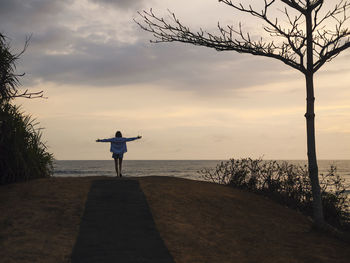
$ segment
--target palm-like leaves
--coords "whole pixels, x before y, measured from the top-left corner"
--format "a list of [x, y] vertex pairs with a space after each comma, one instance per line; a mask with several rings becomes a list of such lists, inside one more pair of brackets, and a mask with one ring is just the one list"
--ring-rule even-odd
[[10, 45], [7, 39], [4, 35], [0, 33], [0, 103], [7, 102], [16, 97], [33, 98], [43, 97], [43, 91], [35, 92], [30, 92], [27, 90], [23, 91], [19, 91], [18, 87], [19, 87], [20, 83], [18, 77], [25, 75], [23, 74], [15, 74], [16, 68], [16, 62], [24, 52], [27, 47], [29, 42], [29, 38], [25, 41], [25, 45], [22, 51], [18, 54], [12, 54], [10, 49]]
[[31, 93], [27, 90], [23, 92], [19, 92], [18, 87], [20, 84], [18, 79], [21, 75], [16, 74], [16, 62], [27, 47], [28, 41], [26, 41], [24, 49], [18, 54], [12, 54], [10, 50], [10, 46], [5, 36], [0, 33], [0, 184], [8, 183], [18, 181], [27, 180], [33, 178], [50, 176], [52, 173], [52, 164], [53, 158], [52, 154], [48, 153], [45, 145], [42, 141], [42, 136], [40, 129], [36, 128], [37, 124], [33, 118], [29, 115], [25, 115], [18, 106], [10, 104], [11, 99], [18, 97], [32, 98], [37, 97], [42, 97], [42, 92]]
[[42, 135], [40, 128], [36, 128], [37, 124], [32, 117], [21, 112], [20, 107], [9, 104], [2, 104], [0, 110], [0, 172], [0, 184], [31, 179], [41, 177], [49, 177], [52, 173], [52, 164], [53, 158], [52, 154], [48, 153], [46, 145], [42, 141]]

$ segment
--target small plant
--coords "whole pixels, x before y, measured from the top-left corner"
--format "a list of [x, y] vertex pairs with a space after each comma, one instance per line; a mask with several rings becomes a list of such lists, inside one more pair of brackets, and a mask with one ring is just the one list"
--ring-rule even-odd
[[[215, 169], [211, 169], [205, 168], [199, 171], [202, 177], [206, 180], [266, 195], [288, 206], [299, 210], [308, 215], [312, 215], [312, 198], [311, 183], [308, 174], [307, 166], [294, 165], [286, 162], [266, 161], [259, 159], [243, 158], [245, 159], [231, 159], [228, 161], [219, 163]], [[332, 166], [327, 174], [320, 174], [321, 191], [325, 218], [327, 222], [338, 227], [350, 226], [349, 199], [346, 192], [345, 180], [336, 174], [336, 167]]]

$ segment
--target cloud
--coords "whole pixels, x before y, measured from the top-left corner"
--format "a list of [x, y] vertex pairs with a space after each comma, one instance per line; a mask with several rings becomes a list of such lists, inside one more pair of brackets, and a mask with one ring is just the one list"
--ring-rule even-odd
[[[145, 38], [134, 43], [123, 43], [113, 40], [106, 42], [97, 40], [93, 36], [82, 37], [67, 28], [54, 28], [43, 35], [34, 36], [32, 46], [33, 52], [26, 53], [23, 70], [31, 75], [32, 81], [47, 81], [62, 84], [82, 85], [94, 87], [114, 87], [126, 85], [146, 84], [162, 86], [164, 88], [180, 88], [203, 92], [211, 90], [218, 90], [232, 89], [275, 82], [287, 77], [276, 72], [286, 72], [287, 68], [281, 63], [269, 61], [250, 56], [244, 56], [234, 53], [220, 53], [209, 49], [180, 44], [148, 44]], [[294, 78], [293, 74], [289, 78]]]
[[138, 8], [142, 6], [144, 2], [144, 0], [89, 0], [92, 2], [103, 5], [109, 5], [115, 7], [119, 9], [134, 9], [135, 7]]
[[3, 15], [10, 14], [8, 15], [14, 14], [16, 13], [18, 17], [26, 12], [28, 12], [31, 14], [40, 14], [44, 13], [51, 14], [56, 12], [59, 7], [72, 2], [72, 0], [52, 0], [48, 1], [40, 0], [25, 0], [27, 1], [19, 0], [10, 0], [12, 1], [4, 0], [0, 0], [0, 4], [2, 8], [0, 10], [0, 14]]
[[12, 1], [4, 0], [0, 0], [0, 7], [1, 5], [0, 14], [0, 18], [2, 26], [1, 31], [8, 25], [16, 26], [17, 30], [21, 29], [22, 30], [30, 27], [33, 28], [42, 28], [47, 26], [48, 24], [44, 22], [50, 21], [53, 22], [53, 18], [62, 13], [74, 0], [52, 0], [48, 1], [42, 0], [10, 0]]
[[[0, 23], [14, 38], [19, 46], [23, 44], [25, 34], [33, 33], [28, 49], [23, 56], [18, 69], [27, 74], [22, 80], [23, 85], [32, 85], [38, 82], [52, 82], [58, 84], [87, 86], [92, 88], [140, 85], [153, 85], [167, 89], [183, 89], [193, 91], [199, 94], [220, 96], [226, 90], [231, 90], [277, 82], [287, 79], [293, 80], [297, 73], [289, 74], [279, 74], [290, 70], [283, 63], [262, 58], [230, 52], [217, 52], [211, 49], [178, 43], [150, 44], [148, 39], [153, 37], [144, 32], [133, 22], [131, 17], [122, 21], [118, 21], [118, 14], [124, 13], [117, 8], [106, 11], [104, 7], [92, 7], [88, 5], [89, 1], [57, 0], [48, 1], [40, 0], [29, 0], [25, 2], [18, 0], [8, 1], [0, 0], [3, 7], [0, 12], [6, 16], [0, 16]], [[108, 4], [125, 9], [142, 3], [143, 1], [88, 0], [104, 5]], [[83, 5], [84, 9], [79, 4]]]

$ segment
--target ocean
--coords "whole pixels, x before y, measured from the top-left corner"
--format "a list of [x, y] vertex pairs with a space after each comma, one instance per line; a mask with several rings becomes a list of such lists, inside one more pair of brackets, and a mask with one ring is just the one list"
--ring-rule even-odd
[[[198, 171], [204, 168], [215, 168], [216, 165], [222, 161], [218, 160], [123, 160], [123, 176], [129, 177], [152, 176], [167, 176], [185, 178], [195, 180], [204, 180], [198, 172]], [[114, 160], [60, 160], [54, 162], [54, 176], [60, 177], [75, 176], [73, 177], [86, 176], [115, 176], [114, 164]], [[318, 163], [320, 173], [327, 173], [331, 165], [335, 165], [337, 168], [337, 174], [341, 175], [350, 184], [350, 160], [320, 160]], [[307, 161], [286, 161], [290, 163], [303, 165], [307, 164]]]

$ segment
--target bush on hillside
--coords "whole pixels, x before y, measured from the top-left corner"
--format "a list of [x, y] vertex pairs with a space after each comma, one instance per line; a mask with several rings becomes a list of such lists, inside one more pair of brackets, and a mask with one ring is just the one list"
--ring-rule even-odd
[[[244, 158], [246, 159], [231, 159], [228, 161], [219, 163], [215, 169], [203, 169], [199, 172], [205, 180], [208, 180], [216, 183], [223, 184], [263, 194], [269, 196], [278, 201], [291, 207], [299, 210], [308, 215], [312, 215], [312, 200], [311, 183], [308, 175], [307, 166], [294, 165], [286, 162], [266, 161], [259, 159]], [[336, 167], [332, 166], [328, 173], [320, 175], [320, 182], [325, 218], [327, 222], [338, 227], [345, 227], [350, 225], [349, 200], [346, 190], [345, 181], [340, 176], [336, 174]]]
[[28, 44], [28, 39], [26, 40], [24, 48], [19, 54], [13, 54], [10, 49], [10, 43], [7, 37], [0, 33], [0, 184], [4, 184], [41, 177], [46, 177], [52, 175], [52, 164], [53, 158], [52, 154], [48, 153], [45, 144], [42, 142], [40, 129], [35, 126], [34, 120], [29, 116], [20, 111], [19, 107], [11, 104], [14, 99], [19, 97], [26, 98], [38, 98], [42, 97], [42, 91], [36, 92], [30, 92], [27, 90], [20, 92], [18, 88], [20, 84], [19, 79], [23, 74], [16, 74], [16, 62], [24, 52]]
[[53, 155], [47, 152], [47, 148], [42, 141], [40, 128], [36, 128], [37, 123], [29, 116], [20, 111], [20, 107], [8, 104], [0, 104], [0, 184], [4, 184], [19, 181], [42, 177], [47, 177], [51, 175], [53, 170]]

